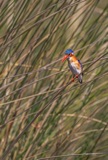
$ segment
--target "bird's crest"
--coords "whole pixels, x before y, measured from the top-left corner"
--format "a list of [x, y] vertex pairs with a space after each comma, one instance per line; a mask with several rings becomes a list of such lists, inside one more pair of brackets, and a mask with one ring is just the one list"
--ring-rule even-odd
[[70, 53], [74, 54], [74, 51], [72, 49], [68, 49], [65, 51], [65, 55], [72, 54]]

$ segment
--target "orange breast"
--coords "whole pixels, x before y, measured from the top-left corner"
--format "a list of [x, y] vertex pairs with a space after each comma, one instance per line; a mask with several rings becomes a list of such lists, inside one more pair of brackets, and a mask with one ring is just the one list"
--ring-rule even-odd
[[72, 55], [70, 59], [70, 62], [76, 63], [75, 64], [78, 69], [80, 69], [81, 65], [80, 67], [80, 63], [79, 63], [77, 58], [73, 55]]

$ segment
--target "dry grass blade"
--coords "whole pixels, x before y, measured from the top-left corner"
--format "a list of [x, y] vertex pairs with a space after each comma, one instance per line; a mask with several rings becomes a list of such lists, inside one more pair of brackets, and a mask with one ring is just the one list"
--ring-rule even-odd
[[[47, 1], [21, 0], [17, 1], [11, 0], [0, 1], [1, 9], [0, 38], [0, 147], [0, 160], [19, 159], [23, 160], [28, 159], [39, 160], [43, 159], [62, 160], [85, 160], [83, 159], [90, 160], [94, 159], [103, 160], [108, 160], [107, 150], [108, 146], [107, 126], [108, 104], [107, 98], [108, 96], [108, 41], [108, 21], [107, 16], [108, 4], [107, 0], [102, 1], [96, 0], [45, 0]], [[62, 64], [61, 60], [64, 52], [68, 48], [72, 48], [76, 56], [80, 59], [83, 64], [84, 70], [83, 82], [81, 86], [76, 79], [74, 83], [70, 82], [72, 75], [68, 68], [67, 63]]]

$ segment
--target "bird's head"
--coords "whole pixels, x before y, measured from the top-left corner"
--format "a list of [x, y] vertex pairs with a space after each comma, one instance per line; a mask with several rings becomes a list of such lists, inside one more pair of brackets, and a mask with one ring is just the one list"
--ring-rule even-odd
[[73, 50], [71, 49], [67, 49], [65, 52], [65, 56], [63, 57], [62, 62], [63, 62], [74, 54]]

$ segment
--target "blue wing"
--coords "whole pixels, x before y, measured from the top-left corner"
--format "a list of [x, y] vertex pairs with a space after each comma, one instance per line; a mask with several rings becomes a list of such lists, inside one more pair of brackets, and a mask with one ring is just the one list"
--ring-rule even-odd
[[78, 60], [79, 64], [80, 62], [81, 68], [83, 68], [82, 64], [80, 60]]

